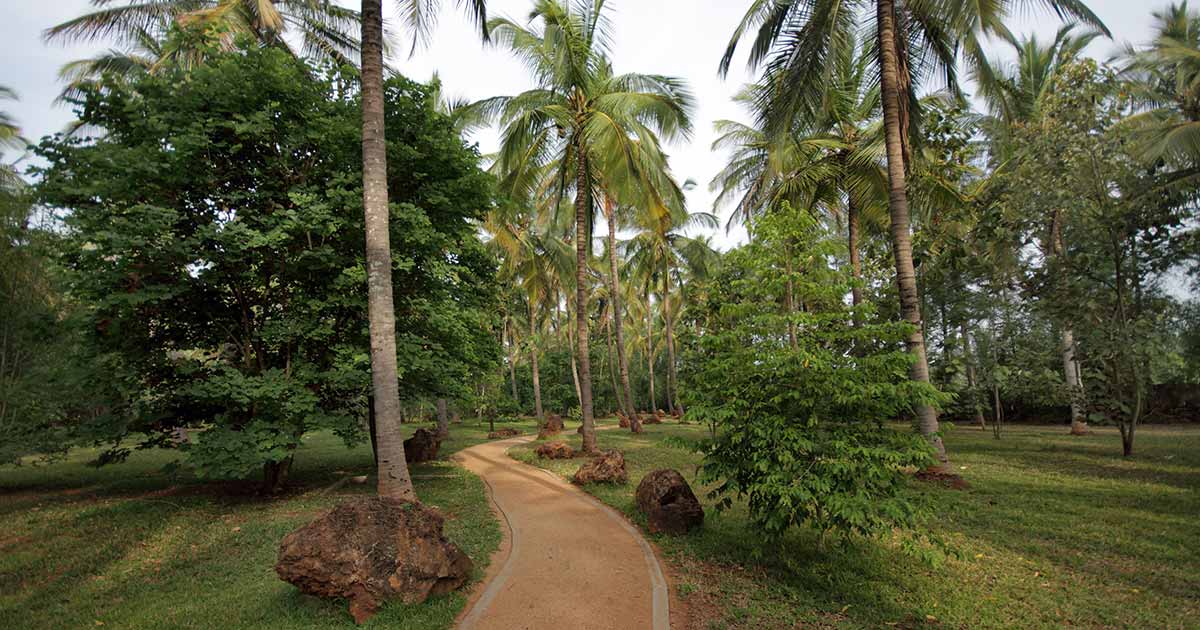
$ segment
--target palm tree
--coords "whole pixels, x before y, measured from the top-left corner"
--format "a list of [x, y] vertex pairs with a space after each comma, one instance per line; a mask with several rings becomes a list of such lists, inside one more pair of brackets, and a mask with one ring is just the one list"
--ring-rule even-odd
[[[297, 56], [330, 59], [341, 64], [351, 64], [358, 58], [360, 43], [355, 35], [360, 19], [358, 12], [328, 0], [167, 0], [143, 1], [91, 0], [95, 10], [47, 29], [44, 38], [52, 42], [115, 40], [118, 46], [94, 57], [67, 63], [59, 74], [69, 85], [62, 96], [71, 97], [82, 86], [107, 73], [129, 76], [144, 72], [155, 72], [167, 67], [190, 68], [202, 64], [213, 51], [229, 51], [249, 40], [260, 46], [281, 48]], [[290, 36], [300, 44], [298, 51], [284, 36]]]
[[1191, 183], [1197, 172], [1197, 163], [1200, 159], [1200, 12], [1190, 9], [1186, 0], [1153, 13], [1155, 20], [1155, 36], [1147, 46], [1127, 48], [1123, 55], [1125, 75], [1129, 78], [1134, 97], [1142, 111], [1124, 122], [1138, 131], [1139, 149], [1143, 158], [1149, 161], [1166, 160], [1178, 169], [1175, 179], [1188, 178]]
[[493, 36], [526, 64], [539, 86], [516, 96], [491, 98], [483, 106], [498, 117], [503, 128], [497, 167], [502, 176], [502, 189], [515, 198], [541, 199], [552, 209], [573, 190], [576, 258], [575, 325], [583, 433], [583, 452], [596, 452], [588, 332], [588, 255], [592, 222], [603, 183], [619, 179], [614, 162], [626, 173], [641, 173], [647, 160], [645, 147], [657, 146], [659, 137], [669, 141], [689, 135], [692, 97], [680, 80], [658, 75], [614, 74], [607, 57], [611, 31], [604, 1], [568, 4], [560, 0], [538, 0], [530, 14], [530, 28], [504, 18], [489, 23]]
[[[984, 86], [984, 93], [991, 115], [984, 123], [999, 158], [1009, 153], [1012, 144], [1007, 132], [1017, 126], [1036, 125], [1043, 120], [1043, 106], [1064, 66], [1078, 59], [1084, 48], [1101, 34], [1094, 31], [1074, 34], [1074, 23], [1061, 27], [1051, 43], [1043, 43], [1033, 36], [1009, 42], [1017, 56], [1015, 63], [996, 72], [996, 82]], [[1076, 350], [1073, 327], [1069, 321], [1060, 325], [1060, 351], [1065, 384], [1071, 393], [1071, 434], [1079, 435], [1087, 434], [1087, 424], [1080, 398], [1083, 390]], [[1049, 261], [1060, 261], [1065, 255], [1062, 227], [1065, 219], [1060, 211], [1054, 211], [1042, 247], [1045, 258]]]
[[[638, 214], [635, 219], [636, 232], [626, 245], [630, 261], [640, 276], [647, 304], [647, 314], [651, 314], [650, 295], [659, 289], [658, 303], [662, 318], [667, 356], [667, 382], [666, 399], [668, 407], [674, 412], [682, 411], [678, 400], [674, 326], [676, 309], [672, 309], [674, 287], [683, 285], [679, 280], [680, 271], [687, 268], [700, 269], [710, 265], [715, 255], [706, 239], [686, 236], [686, 231], [694, 227], [715, 228], [719, 222], [713, 214], [705, 212], [689, 212], [682, 208], [663, 217], [649, 211]], [[647, 343], [653, 342], [653, 318], [647, 317]], [[652, 360], [650, 360], [651, 392], [653, 388]]]
[[[983, 34], [1011, 38], [1003, 22], [1013, 8], [1032, 3], [1010, 0], [986, 3], [950, 3], [916, 0], [755, 0], [734, 32], [719, 68], [726, 72], [740, 40], [751, 30], [758, 31], [748, 59], [753, 68], [766, 61], [765, 75], [772, 78], [766, 93], [763, 120], [770, 133], [788, 128], [798, 112], [819, 110], [814, 103], [831, 77], [833, 52], [852, 35], [862, 9], [874, 9], [877, 57], [887, 161], [890, 230], [902, 316], [913, 328], [905, 343], [914, 358], [910, 378], [921, 383], [930, 383], [913, 258], [905, 171], [911, 151], [909, 137], [917, 106], [916, 87], [933, 72], [942, 72], [952, 89], [957, 90], [955, 67], [960, 55], [981, 82], [989, 82], [992, 76], [981, 46]], [[940, 435], [937, 410], [926, 404], [916, 408], [919, 429], [935, 448], [939, 468], [948, 469], [949, 461]], [[1047, 0], [1043, 1], [1061, 16], [1071, 16], [1098, 28], [1104, 28], [1097, 17], [1078, 0]]]

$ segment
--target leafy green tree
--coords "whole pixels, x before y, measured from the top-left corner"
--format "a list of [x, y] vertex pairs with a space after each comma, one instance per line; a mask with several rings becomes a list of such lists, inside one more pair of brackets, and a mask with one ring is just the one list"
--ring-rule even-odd
[[[755, 0], [737, 27], [721, 61], [721, 72], [727, 71], [740, 40], [754, 29], [757, 33], [749, 56], [751, 67], [765, 62], [765, 75], [772, 79], [767, 105], [763, 110], [767, 130], [774, 132], [789, 128], [798, 111], [819, 109], [811, 103], [819, 97], [832, 74], [833, 53], [853, 32], [864, 8], [873, 10], [887, 163], [890, 228], [902, 319], [912, 324], [907, 346], [913, 355], [912, 378], [920, 382], [930, 382], [911, 241], [909, 203], [906, 180], [917, 101], [917, 86], [933, 72], [943, 71], [952, 89], [956, 90], [955, 70], [960, 53], [979, 81], [990, 82], [991, 73], [982, 49], [983, 35], [1009, 36], [1002, 22], [1016, 6], [1031, 4], [1017, 0], [983, 3], [946, 3], [934, 1], [858, 0]], [[940, 467], [949, 466], [939, 431], [937, 410], [924, 405], [916, 410], [919, 429], [937, 449]], [[1102, 29], [1103, 25], [1080, 0], [1050, 0], [1045, 3], [1061, 16], [1070, 16]]]
[[[125, 437], [142, 436], [141, 446], [162, 445], [176, 426], [202, 426], [205, 430], [184, 450], [190, 463], [205, 476], [240, 477], [261, 466], [268, 488], [281, 484], [302, 434], [310, 429], [331, 428], [351, 440], [360, 439], [368, 377], [365, 265], [361, 255], [362, 227], [357, 101], [340, 97], [333, 82], [313, 80], [311, 69], [280, 50], [256, 49], [223, 57], [191, 71], [147, 75], [134, 82], [116, 81], [90, 92], [80, 111], [81, 122], [104, 133], [96, 137], [59, 137], [45, 141], [37, 151], [49, 165], [40, 171], [39, 200], [66, 213], [62, 262], [69, 276], [68, 295], [83, 308], [87, 334], [122, 382], [124, 397], [110, 412], [111, 460], [127, 454]], [[434, 111], [429, 88], [396, 77], [389, 81], [385, 117], [398, 131], [387, 145], [393, 164], [388, 183], [400, 192], [390, 209], [389, 236], [398, 247], [389, 259], [399, 336], [393, 360], [403, 367], [391, 380], [414, 398], [457, 394], [452, 384], [464, 382], [495, 361], [493, 264], [466, 219], [479, 218], [490, 203], [489, 177], [477, 168], [478, 154], [464, 147], [450, 121]]]
[[575, 195], [574, 217], [576, 258], [574, 307], [584, 452], [596, 451], [589, 338], [588, 275], [591, 226], [604, 185], [618, 179], [619, 172], [646, 173], [648, 147], [657, 147], [659, 140], [671, 141], [690, 134], [691, 95], [680, 80], [660, 75], [614, 74], [608, 60], [609, 24], [604, 0], [587, 3], [567, 3], [560, 0], [538, 0], [530, 14], [530, 21], [541, 23], [527, 28], [507, 19], [495, 19], [488, 25], [493, 37], [526, 63], [539, 86], [514, 97], [497, 97], [481, 105], [496, 114], [502, 127], [501, 147], [496, 161], [503, 192], [515, 198], [536, 199], [553, 211], [572, 190]]
[[[826, 259], [842, 246], [808, 213], [793, 210], [786, 202], [777, 212], [756, 220], [756, 240], [726, 254], [720, 272], [709, 284], [706, 301], [691, 314], [704, 320], [703, 334], [691, 337], [684, 365], [684, 396], [690, 417], [712, 424], [714, 436], [702, 445], [701, 479], [714, 485], [721, 507], [730, 507], [734, 498], [744, 499], [757, 528], [769, 538], [777, 538], [794, 526], [808, 526], [825, 533], [876, 535], [914, 524], [920, 512], [904, 489], [904, 467], [923, 467], [933, 462], [932, 449], [921, 437], [889, 428], [885, 422], [920, 405], [941, 403], [941, 397], [931, 385], [911, 380], [906, 376], [913, 357], [900, 346], [910, 324], [876, 320], [866, 302], [854, 308], [843, 303], [849, 287], [848, 271], [815, 264], [788, 268], [784, 244], [799, 258]], [[788, 275], [808, 303], [808, 310], [792, 313], [780, 307]], [[800, 333], [794, 345], [788, 340], [782, 320], [794, 320]]]

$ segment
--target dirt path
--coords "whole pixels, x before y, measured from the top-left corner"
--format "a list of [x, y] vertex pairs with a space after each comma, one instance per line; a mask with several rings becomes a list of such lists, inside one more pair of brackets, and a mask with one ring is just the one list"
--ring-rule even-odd
[[478, 587], [458, 623], [461, 630], [498, 629], [636, 629], [669, 630], [668, 591], [661, 567], [645, 539], [621, 516], [587, 494], [547, 472], [512, 460], [505, 452], [513, 446], [533, 440], [529, 436], [477, 445], [462, 451], [454, 458], [486, 482], [494, 505], [506, 524], [505, 541], [494, 560], [483, 583]]

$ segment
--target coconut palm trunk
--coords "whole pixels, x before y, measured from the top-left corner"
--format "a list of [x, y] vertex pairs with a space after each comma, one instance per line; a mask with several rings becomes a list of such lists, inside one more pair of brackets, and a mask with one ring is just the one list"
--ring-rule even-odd
[[612, 329], [612, 311], [611, 307], [606, 311], [605, 321], [606, 343], [607, 343], [608, 355], [607, 367], [609, 372], [611, 387], [617, 400], [618, 408], [622, 410], [626, 408], [626, 403], [618, 383], [616, 362], [613, 359], [615, 352]]
[[[906, 132], [901, 120], [902, 79], [896, 42], [897, 36], [893, 0], [877, 0], [877, 21], [879, 42], [880, 74], [887, 160], [889, 195], [890, 229], [897, 276], [902, 319], [912, 324], [913, 329], [906, 340], [908, 350], [915, 358], [909, 374], [913, 381], [930, 383], [918, 292], [913, 261], [906, 182], [904, 142], [903, 137]], [[938, 413], [931, 405], [923, 404], [916, 408], [918, 428], [934, 448], [939, 469], [948, 470], [949, 462], [939, 430]]]
[[[975, 397], [975, 390], [977, 386], [977, 377], [972, 343], [966, 323], [962, 322], [960, 325], [960, 335], [963, 345], [963, 355], [968, 389]], [[977, 399], [974, 405], [974, 423], [978, 425], [982, 430], [986, 430], [986, 420]]]
[[667, 384], [667, 407], [673, 412], [680, 412], [680, 407], [678, 402], [677, 381], [677, 376], [672, 318], [669, 303], [671, 270], [669, 263], [664, 273], [663, 284], [663, 308], [665, 337], [668, 357]]
[[595, 453], [597, 449], [592, 404], [592, 383], [589, 351], [587, 306], [588, 224], [591, 213], [590, 193], [591, 189], [588, 174], [588, 162], [585, 148], [580, 143], [577, 147], [577, 185], [575, 207], [576, 287], [576, 336], [582, 427], [582, 452], [586, 454]]
[[862, 269], [858, 243], [860, 239], [860, 221], [859, 210], [852, 196], [848, 196], [847, 208], [848, 244], [851, 273], [853, 282], [851, 292], [853, 306], [858, 306], [862, 300], [862, 290], [860, 286], [862, 275]]
[[437, 436], [445, 438], [449, 433], [449, 417], [447, 409], [447, 400], [444, 398], [438, 398], [436, 401], [437, 423]]
[[535, 414], [540, 426], [544, 420], [544, 416], [540, 386], [540, 373], [538, 357], [538, 350], [536, 342], [536, 320], [534, 312], [534, 303], [531, 298], [529, 309], [529, 341], [530, 361], [532, 373], [532, 380], [535, 408]]
[[[631, 430], [637, 432], [640, 427], [636, 415], [629, 375], [629, 369], [625, 351], [622, 319], [623, 315], [616, 247], [616, 229], [615, 206], [611, 199], [605, 198], [605, 212], [608, 230], [608, 247], [610, 274], [612, 313], [612, 322], [616, 339], [616, 348], [620, 378], [623, 411], [630, 418]], [[636, 422], [639, 426], [635, 427]]]
[[405, 460], [401, 428], [395, 341], [395, 318], [391, 269], [383, 83], [383, 26], [381, 0], [362, 0], [361, 15], [363, 197], [364, 201], [370, 352], [375, 419], [377, 429], [378, 493], [382, 497], [416, 501], [416, 496]]
[[649, 388], [649, 410], [652, 414], [657, 406], [655, 387], [655, 379], [653, 349], [653, 316], [652, 307], [650, 299], [650, 290], [648, 281], [645, 298], [647, 315], [647, 340], [646, 344], [647, 348], [647, 357]]
[[[1075, 356], [1075, 342], [1071, 325], [1062, 325], [1060, 332], [1060, 350], [1063, 367], [1064, 381], [1070, 393], [1071, 435], [1085, 435], [1089, 432], [1083, 411], [1081, 397], [1083, 391], [1079, 368]], [[1055, 212], [1052, 218], [1050, 234], [1050, 255], [1057, 261], [1061, 262], [1065, 255], [1065, 248], [1062, 235], [1062, 212]], [[1060, 282], [1065, 281], [1066, 276], [1060, 271]]]

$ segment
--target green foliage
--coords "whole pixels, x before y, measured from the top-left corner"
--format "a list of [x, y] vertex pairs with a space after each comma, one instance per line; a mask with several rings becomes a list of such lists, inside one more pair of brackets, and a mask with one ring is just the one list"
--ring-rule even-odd
[[[704, 334], [690, 338], [683, 363], [684, 395], [688, 418], [711, 423], [714, 435], [700, 447], [704, 455], [701, 478], [716, 485], [712, 494], [724, 497], [718, 505], [728, 507], [734, 498], [745, 498], [752, 519], [766, 536], [777, 539], [793, 526], [806, 525], [825, 533], [873, 535], [915, 524], [922, 512], [904, 492], [906, 468], [923, 467], [932, 461], [927, 444], [916, 435], [896, 431], [883, 423], [911, 411], [920, 402], [939, 404], [943, 398], [932, 387], [908, 379], [911, 357], [901, 347], [906, 325], [875, 320], [869, 307], [849, 308], [843, 300], [850, 287], [845, 272], [827, 267], [836, 247], [812, 216], [784, 207], [755, 223], [756, 241], [728, 253], [722, 271], [708, 287], [706, 302], [692, 315], [704, 323]], [[805, 310], [790, 313], [784, 298], [788, 281]]]
[[[68, 275], [68, 295], [82, 307], [85, 333], [121, 384], [121, 396], [111, 408], [108, 437], [114, 445], [129, 435], [141, 435], [143, 445], [160, 443], [175, 426], [202, 425], [206, 430], [184, 450], [201, 475], [242, 477], [266, 463], [286, 460], [306, 431], [328, 427], [349, 441], [360, 439], [369, 378], [363, 245], [359, 106], [330, 80], [313, 80], [311, 69], [280, 50], [252, 50], [226, 56], [196, 69], [113, 82], [88, 92], [80, 105], [80, 122], [102, 132], [91, 138], [58, 137], [45, 141], [37, 151], [47, 162], [38, 191], [42, 203], [66, 210], [61, 262]], [[398, 77], [386, 84], [394, 286], [400, 387], [410, 397], [456, 396], [476, 372], [494, 364], [492, 263], [470, 224], [491, 203], [487, 176], [477, 168], [478, 154], [463, 145], [448, 119], [433, 110], [429, 88]]]

